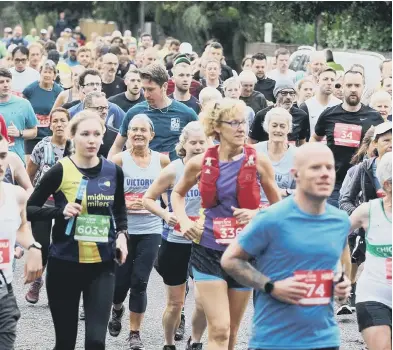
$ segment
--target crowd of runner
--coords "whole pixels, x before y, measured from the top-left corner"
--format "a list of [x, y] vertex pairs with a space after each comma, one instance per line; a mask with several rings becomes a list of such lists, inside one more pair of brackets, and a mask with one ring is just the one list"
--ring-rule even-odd
[[[214, 39], [206, 43], [203, 53], [194, 52], [191, 44], [168, 37], [163, 47], [154, 44], [152, 36], [146, 33], [136, 40], [129, 31], [102, 36], [93, 33], [88, 41], [79, 28], [69, 29], [62, 13], [56, 26], [23, 36], [22, 27], [5, 28], [0, 52], [0, 349], [13, 350], [20, 314], [12, 288], [14, 262], [25, 254], [26, 303], [37, 304], [44, 279], [55, 333], [55, 350], [75, 349], [79, 318], [85, 319], [85, 350], [104, 350], [107, 333], [116, 338], [122, 332], [122, 319], [128, 306], [123, 305], [129, 293], [128, 349], [151, 349], [140, 332], [148, 301], [147, 287], [153, 267], [162, 278], [167, 293], [162, 321], [164, 350], [176, 349], [176, 342], [188, 336], [186, 349], [235, 350], [240, 323], [252, 295], [254, 312], [249, 350], [273, 349], [334, 350], [341, 345], [334, 307], [337, 303], [337, 317], [356, 312], [359, 329], [369, 350], [391, 350], [392, 302], [392, 86], [392, 60], [381, 62], [379, 86], [365, 86], [365, 67], [356, 62], [346, 72], [329, 50], [312, 52], [306, 72], [289, 70], [290, 51], [280, 47], [272, 58], [258, 52], [244, 58], [239, 72], [226, 65], [223, 46]], [[184, 306], [190, 283], [194, 286], [195, 307], [192, 315], [185, 315]], [[185, 329], [185, 317], [193, 317], [191, 330]], [[200, 339], [207, 331], [207, 345]]]

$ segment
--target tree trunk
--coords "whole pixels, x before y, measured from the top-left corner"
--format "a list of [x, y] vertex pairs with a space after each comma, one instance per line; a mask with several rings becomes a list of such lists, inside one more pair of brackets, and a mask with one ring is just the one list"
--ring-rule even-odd
[[315, 50], [318, 50], [320, 34], [320, 29], [322, 22], [322, 14], [318, 14], [315, 19], [314, 26], [314, 46]]

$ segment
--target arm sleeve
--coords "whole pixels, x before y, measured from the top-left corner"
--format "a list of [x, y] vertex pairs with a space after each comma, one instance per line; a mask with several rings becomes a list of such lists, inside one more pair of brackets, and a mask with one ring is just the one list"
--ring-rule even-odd
[[30, 85], [26, 87], [25, 88], [22, 93], [24, 97], [25, 96], [28, 99], [30, 99], [32, 90], [30, 87]]
[[301, 121], [301, 129], [299, 135], [299, 140], [303, 140], [306, 139], [310, 132], [310, 127], [309, 118], [307, 114], [306, 113], [302, 113], [303, 115], [303, 117]]
[[252, 124], [250, 128], [249, 135], [249, 137], [255, 140], [260, 141], [261, 141], [261, 137], [263, 134], [262, 122], [261, 117], [261, 111], [256, 114]]
[[33, 109], [29, 101], [25, 101], [27, 102], [26, 107], [26, 128], [29, 129], [36, 127], [38, 123], [38, 121]]
[[38, 186], [37, 186], [27, 202], [27, 219], [30, 221], [37, 221], [49, 219], [53, 219], [63, 217], [63, 212], [64, 208], [55, 207], [53, 208], [45, 208], [43, 207], [45, 203], [52, 193], [53, 195], [59, 187], [61, 183], [63, 175], [63, 168], [61, 164], [62, 163], [58, 163], [50, 169], [42, 178]]
[[[316, 135], [321, 136], [326, 136], [326, 109], [320, 116], [315, 127], [315, 131]], [[327, 110], [329, 110], [328, 108]]]
[[269, 218], [269, 215], [267, 211], [260, 211], [256, 216], [244, 229], [240, 234], [238, 238], [238, 242], [242, 249], [250, 255], [255, 256], [259, 255], [265, 250], [268, 245], [270, 240], [269, 227], [271, 226]]
[[361, 165], [356, 167], [356, 168], [350, 183], [346, 191], [342, 194], [342, 198], [339, 202], [339, 208], [346, 211], [350, 216], [356, 208], [356, 201], [357, 197], [361, 190], [361, 179], [363, 170]]
[[192, 108], [190, 114], [189, 122], [196, 121], [198, 120], [198, 116], [194, 110]]
[[266, 108], [267, 108], [267, 101], [264, 95], [261, 92], [260, 100], [261, 98], [260, 109], [261, 110], [262, 110]]
[[124, 175], [122, 169], [116, 165], [116, 185], [117, 183], [114, 201], [115, 204], [113, 208], [113, 214], [116, 225], [116, 231], [127, 230], [128, 225], [127, 224], [127, 214], [125, 201], [124, 194]]
[[129, 112], [131, 112], [133, 108], [131, 108], [127, 113], [124, 118], [119, 129], [119, 132], [122, 137], [127, 137], [128, 126], [131, 120], [133, 115], [135, 114], [131, 113]]

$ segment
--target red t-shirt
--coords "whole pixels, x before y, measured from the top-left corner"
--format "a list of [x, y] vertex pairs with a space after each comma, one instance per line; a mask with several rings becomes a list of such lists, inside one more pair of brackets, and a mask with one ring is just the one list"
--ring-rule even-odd
[[2, 115], [0, 115], [0, 132], [3, 137], [9, 142], [8, 134], [7, 131], [7, 127], [4, 119]]

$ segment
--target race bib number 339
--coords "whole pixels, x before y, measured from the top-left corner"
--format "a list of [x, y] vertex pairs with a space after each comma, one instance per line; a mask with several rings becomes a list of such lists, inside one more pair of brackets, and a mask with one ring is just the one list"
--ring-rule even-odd
[[246, 225], [240, 225], [234, 217], [228, 218], [215, 218], [213, 221], [213, 231], [217, 244], [229, 245], [237, 236], [243, 229]]
[[334, 275], [333, 271], [329, 270], [308, 270], [303, 271], [296, 271], [294, 275], [303, 279], [301, 281], [307, 284], [308, 290], [306, 297], [300, 300], [300, 305], [309, 306], [322, 305], [326, 305], [330, 303], [332, 297], [333, 287], [333, 279]]
[[110, 217], [101, 215], [82, 215], [77, 217], [76, 225], [75, 230], [74, 239], [80, 241], [92, 242], [103, 243], [107, 243], [109, 234], [110, 226]]
[[337, 146], [342, 146], [355, 148], [359, 147], [361, 138], [362, 127], [358, 125], [346, 124], [340, 123], [336, 123], [334, 129], [334, 144]]

